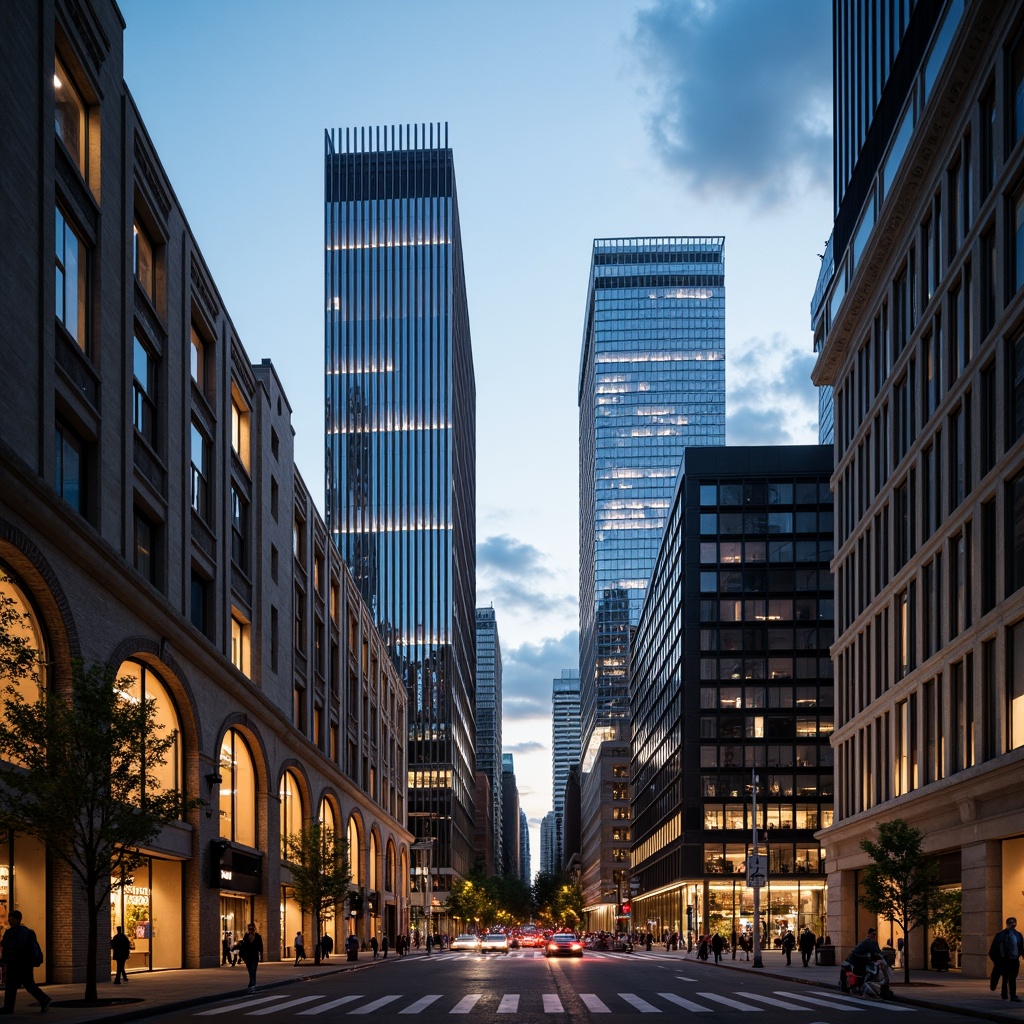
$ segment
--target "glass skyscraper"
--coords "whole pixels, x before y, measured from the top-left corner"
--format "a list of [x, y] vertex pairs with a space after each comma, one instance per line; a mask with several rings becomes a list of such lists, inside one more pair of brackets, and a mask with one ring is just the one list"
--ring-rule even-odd
[[501, 851], [502, 815], [502, 656], [495, 612], [492, 606], [476, 610], [476, 768], [487, 776], [491, 789], [491, 818], [489, 825], [494, 851]]
[[[725, 444], [725, 321], [724, 240], [722, 236], [597, 239], [593, 246], [579, 382], [580, 468], [580, 650], [583, 807], [605, 808], [608, 801], [587, 798], [588, 779], [601, 780], [602, 772], [592, 770], [602, 743], [616, 738], [616, 725], [629, 721], [629, 632], [637, 623], [672, 499], [685, 446]], [[592, 821], [582, 820], [585, 899], [600, 899], [622, 870], [622, 852], [629, 844], [617, 825], [621, 847], [610, 846], [612, 830]], [[595, 857], [610, 866], [597, 870]]]
[[[325, 158], [326, 422], [326, 523], [353, 574], [408, 689], [409, 828], [418, 839], [435, 839], [436, 886], [447, 889], [453, 874], [465, 875], [473, 864], [475, 547], [475, 386], [452, 151], [448, 148], [447, 126], [435, 124], [351, 129], [326, 134]], [[375, 786], [373, 762], [352, 766], [358, 785]]]

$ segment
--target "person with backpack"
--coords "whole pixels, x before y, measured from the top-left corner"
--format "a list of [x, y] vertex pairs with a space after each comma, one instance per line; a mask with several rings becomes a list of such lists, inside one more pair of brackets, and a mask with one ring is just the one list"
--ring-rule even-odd
[[0, 964], [4, 969], [5, 989], [3, 1014], [13, 1014], [19, 985], [38, 1001], [42, 1012], [46, 1013], [53, 1001], [36, 985], [33, 975], [34, 968], [43, 965], [43, 956], [35, 932], [22, 924], [23, 916], [21, 911], [13, 910], [9, 913], [9, 927], [0, 940]]

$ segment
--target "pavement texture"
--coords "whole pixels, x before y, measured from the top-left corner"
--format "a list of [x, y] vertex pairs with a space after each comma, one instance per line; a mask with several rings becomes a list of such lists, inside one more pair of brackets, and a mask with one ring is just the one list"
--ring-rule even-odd
[[[44, 990], [53, 1001], [47, 1019], [65, 1024], [94, 1024], [140, 1020], [168, 1012], [189, 1010], [229, 998], [243, 997], [247, 990], [247, 972], [244, 966], [226, 967], [130, 973], [128, 982], [116, 987], [106, 978], [99, 985], [100, 1000], [125, 1000], [111, 1005], [79, 1006], [85, 988], [82, 983], [45, 985]], [[1024, 1003], [1011, 1003], [989, 990], [987, 979], [963, 978], [956, 972], [912, 971], [909, 987], [903, 982], [903, 970], [897, 969], [893, 989], [897, 1002], [937, 1011], [956, 1012], [983, 1020], [1024, 1022]], [[801, 966], [799, 954], [794, 954], [792, 966], [787, 968], [783, 954], [773, 951], [763, 953], [763, 968], [756, 969], [741, 956], [734, 961], [728, 953], [720, 965], [696, 959], [695, 952], [680, 950], [669, 955], [709, 971], [749, 971], [837, 992], [839, 966]], [[338, 955], [317, 967], [309, 959], [296, 966], [290, 961], [262, 963], [258, 968], [257, 989], [261, 994], [285, 986], [300, 987], [311, 980], [344, 972], [392, 969], [399, 960], [394, 954], [374, 960], [368, 951], [353, 964]], [[39, 1016], [39, 1005], [22, 990], [11, 1019]], [[654, 946], [650, 955], [640, 948], [629, 957], [665, 956], [664, 947]], [[407, 954], [417, 958], [427, 955], [421, 950]], [[1019, 991], [1024, 1000], [1024, 974]], [[436, 952], [432, 955], [445, 957], [451, 954]]]

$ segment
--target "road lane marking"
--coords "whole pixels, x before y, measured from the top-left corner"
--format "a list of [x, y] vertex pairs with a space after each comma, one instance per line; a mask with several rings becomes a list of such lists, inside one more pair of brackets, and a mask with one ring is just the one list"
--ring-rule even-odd
[[319, 1015], [339, 1006], [365, 997], [361, 995], [347, 995], [299, 1012], [296, 1016]]
[[557, 994], [543, 994], [543, 1005], [545, 1013], [560, 1013], [564, 1012], [563, 1006]]
[[701, 997], [721, 1004], [743, 1012], [762, 1012], [762, 1008], [745, 1003], [742, 1003], [724, 996], [717, 995], [709, 992], [700, 992], [696, 993]]
[[239, 1003], [234, 1003], [209, 1010], [199, 1012], [194, 1015], [201, 1016], [211, 1016], [235, 1011], [241, 1008], [254, 1006], [263, 1003], [277, 1001], [286, 998], [284, 995], [272, 995], [253, 1000], [249, 1000]]
[[365, 1014], [369, 1014], [395, 1000], [402, 997], [396, 994], [382, 997], [348, 1012], [350, 1015]]
[[[805, 1004], [799, 1003], [789, 1002], [769, 996], [751, 992], [743, 992], [743, 998], [765, 1003], [767, 1005], [779, 1008], [793, 1010], [803, 1010], [808, 1008]], [[778, 993], [789, 996], [791, 993]]]
[[440, 994], [424, 996], [417, 1000], [409, 1006], [398, 1012], [401, 1014], [417, 1014], [437, 1000], [441, 998]]
[[497, 1010], [497, 1013], [517, 1013], [518, 1011], [520, 998], [519, 994], [504, 994]]
[[580, 994], [579, 997], [590, 1012], [595, 1013], [607, 1013], [611, 1012], [608, 1006], [599, 998], [594, 994]]
[[283, 1003], [276, 1003], [271, 1006], [262, 1008], [245, 1014], [247, 1016], [252, 1016], [267, 1015], [285, 1009], [297, 1006], [322, 999], [323, 995], [314, 995], [291, 999]]
[[632, 993], [618, 993], [622, 999], [643, 1013], [661, 1013], [662, 1011], [657, 1007], [638, 996]]
[[[856, 997], [838, 994], [830, 997], [828, 1001], [801, 994], [780, 991], [775, 994], [785, 995], [799, 1000], [840, 1010], [855, 1009], [864, 1009], [868, 1005], [875, 1009], [894, 1012], [916, 1012], [913, 1007], [897, 1005], [890, 1002], [878, 1000], [869, 1000], [863, 997]], [[844, 1004], [854, 1004], [850, 1008]]]
[[710, 1013], [715, 1011], [711, 1008], [692, 1001], [672, 993], [665, 992], [661, 992], [657, 994], [666, 1000], [692, 1012], [698, 1013], [703, 1012]]
[[450, 1011], [450, 1014], [468, 1014], [482, 997], [482, 993], [464, 996]]

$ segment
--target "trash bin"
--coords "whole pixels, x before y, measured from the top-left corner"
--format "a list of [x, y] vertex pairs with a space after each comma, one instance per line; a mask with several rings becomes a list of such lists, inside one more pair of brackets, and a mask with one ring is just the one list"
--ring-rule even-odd
[[352, 962], [357, 961], [358, 957], [359, 944], [358, 939], [354, 936], [350, 936], [346, 942], [347, 961]]
[[836, 966], [836, 952], [834, 946], [820, 946], [816, 952], [816, 962], [819, 966], [832, 967]]

